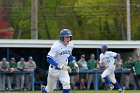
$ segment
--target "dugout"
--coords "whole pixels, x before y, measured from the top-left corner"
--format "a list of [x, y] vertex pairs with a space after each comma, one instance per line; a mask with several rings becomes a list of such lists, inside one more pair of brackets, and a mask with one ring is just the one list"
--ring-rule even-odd
[[[36, 81], [45, 80], [46, 82], [45, 74], [46, 76], [46, 72], [48, 69], [49, 64], [46, 61], [46, 56], [48, 52], [49, 51], [51, 46], [56, 40], [0, 40], [0, 60], [4, 57], [6, 57], [8, 61], [11, 57], [14, 57], [16, 60], [16, 62], [19, 61], [20, 58], [23, 57], [25, 58], [25, 61], [27, 61], [29, 56], [32, 56], [37, 65], [38, 69], [42, 72], [42, 76], [41, 78], [36, 75]], [[76, 55], [77, 62], [80, 58], [81, 53], [86, 55], [86, 60], [88, 60], [90, 56], [90, 54], [94, 53], [95, 54], [95, 58], [97, 59], [99, 58], [100, 50], [101, 49], [99, 49], [102, 44], [104, 44], [108, 45], [110, 51], [114, 51], [121, 54], [123, 60], [124, 60], [129, 56], [133, 56], [137, 53], [140, 53], [140, 41], [103, 41], [85, 40], [73, 40], [74, 45], [73, 54], [75, 57]]]

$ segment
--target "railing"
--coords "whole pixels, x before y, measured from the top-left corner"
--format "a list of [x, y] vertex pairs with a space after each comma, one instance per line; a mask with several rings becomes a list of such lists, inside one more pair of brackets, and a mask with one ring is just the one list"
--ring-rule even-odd
[[[80, 70], [80, 73], [83, 73], [94, 74], [94, 78], [95, 78], [93, 85], [94, 83], [94, 89], [96, 90], [100, 89], [98, 88], [99, 80], [99, 74], [100, 74], [104, 71], [102, 70]], [[10, 72], [6, 72], [0, 71], [0, 74], [12, 74], [10, 73], [15, 74], [32, 74], [32, 91], [34, 91], [34, 72], [32, 71], [18, 71]], [[115, 73], [124, 73], [122, 74], [131, 73], [127, 70], [115, 70]]]
[[11, 72], [9, 71], [3, 72], [5, 71], [0, 71], [0, 74], [32, 74], [32, 91], [34, 91], [34, 72], [32, 71], [15, 71]]
[[[94, 83], [94, 89], [96, 90], [100, 89], [98, 88], [99, 80], [99, 74], [103, 72], [103, 70], [80, 70], [80, 73], [85, 73], [94, 74], [94, 78], [95, 78], [93, 85]], [[121, 74], [131, 73], [127, 70], [115, 70], [115, 73], [123, 73]]]

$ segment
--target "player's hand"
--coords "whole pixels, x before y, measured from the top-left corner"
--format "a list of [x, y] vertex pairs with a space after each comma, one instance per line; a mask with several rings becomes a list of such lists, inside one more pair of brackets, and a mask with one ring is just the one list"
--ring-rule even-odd
[[66, 65], [65, 64], [62, 68], [62, 70], [66, 71], [70, 69], [70, 67]]
[[74, 63], [73, 63], [77, 73], [79, 73], [79, 67], [75, 61]]
[[97, 64], [100, 64], [100, 62], [101, 61], [97, 60]]
[[59, 65], [55, 68], [59, 68], [58, 69], [67, 71], [69, 68], [69, 66], [65, 65]]

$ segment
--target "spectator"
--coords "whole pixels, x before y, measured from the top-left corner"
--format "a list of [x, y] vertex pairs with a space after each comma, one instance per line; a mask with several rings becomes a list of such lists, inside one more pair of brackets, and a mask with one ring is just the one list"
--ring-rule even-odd
[[[117, 54], [117, 56], [115, 60], [115, 64], [116, 70], [122, 70], [123, 66], [123, 62], [121, 58], [120, 54]], [[120, 84], [121, 77], [121, 73], [117, 73], [116, 75], [115, 73], [115, 76], [119, 83]]]
[[[12, 72], [17, 70], [17, 65], [15, 61], [15, 58], [11, 58], [10, 60], [9, 67], [9, 71]], [[15, 78], [17, 77], [13, 74], [8, 74], [7, 77], [8, 84], [8, 88], [9, 90], [13, 90], [11, 86], [11, 85], [14, 80], [14, 78]]]
[[[32, 57], [29, 57], [28, 60], [28, 62], [26, 62], [27, 67], [27, 71], [34, 71], [36, 68], [36, 63], [34, 62]], [[31, 90], [32, 76], [32, 74], [25, 74], [25, 82], [27, 90]]]
[[[9, 67], [9, 63], [8, 63], [6, 58], [2, 58], [2, 62], [0, 62], [0, 71], [7, 72]], [[3, 91], [5, 90], [5, 84], [6, 78], [6, 74], [1, 74], [1, 75], [0, 79], [1, 77], [0, 85], [0, 90]]]
[[[130, 71], [131, 71], [133, 64], [134, 66], [133, 61], [131, 57], [128, 57], [127, 60], [128, 61], [124, 63], [124, 69]], [[125, 75], [125, 89], [129, 89], [130, 88], [129, 85], [130, 81], [130, 77], [132, 77], [132, 74], [130, 73], [126, 74]]]
[[[74, 91], [76, 88], [75, 82], [76, 78], [77, 75], [76, 70], [73, 63], [71, 62], [69, 62], [68, 66], [71, 68], [70, 75], [70, 76], [71, 87]], [[75, 61], [77, 60], [75, 59], [77, 58], [73, 57]]]
[[[23, 74], [18, 74], [17, 77], [17, 90], [19, 90], [23, 91], [24, 89], [24, 81], [25, 75]], [[24, 58], [21, 58], [19, 62], [17, 64], [17, 69], [20, 71], [25, 71], [27, 67], [26, 66], [26, 62], [25, 64]]]
[[[95, 69], [97, 66], [97, 65], [94, 54], [91, 54], [90, 56], [90, 60], [88, 60], [87, 65], [88, 65], [88, 69], [91, 70]], [[92, 82], [93, 76], [93, 74], [88, 74], [88, 78], [87, 89], [91, 89], [90, 88]]]
[[[85, 61], [85, 55], [81, 55], [81, 57], [79, 61], [78, 60], [79, 69], [82, 70], [87, 70], [88, 69], [87, 65], [87, 61]], [[85, 74], [81, 73], [83, 74], [79, 74], [80, 78], [80, 89], [84, 90], [85, 88], [85, 81], [87, 78], [87, 74]]]
[[140, 86], [140, 54], [137, 54], [136, 57], [135, 62], [134, 60], [135, 65], [135, 69], [138, 79], [139, 82], [138, 82]]

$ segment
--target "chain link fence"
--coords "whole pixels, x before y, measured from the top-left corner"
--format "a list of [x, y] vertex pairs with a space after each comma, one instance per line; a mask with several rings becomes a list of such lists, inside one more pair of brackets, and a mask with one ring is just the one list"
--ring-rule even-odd
[[[62, 1], [57, 0], [53, 1], [49, 0], [38, 0], [38, 38], [41, 39], [58, 39], [60, 29], [67, 28], [72, 29], [74, 37], [74, 39], [81, 39], [102, 40], [108, 39], [108, 40], [112, 39], [113, 36], [114, 38], [115, 39], [126, 40], [126, 33], [127, 29], [126, 24], [127, 24], [126, 19], [126, 0], [116, 0], [111, 2], [107, 4], [103, 4], [93, 5], [89, 3], [88, 5], [86, 4], [81, 5], [73, 4], [77, 2], [75, 1], [71, 1], [67, 3], [62, 0]], [[31, 28], [32, 4], [31, 0], [0, 0], [0, 38], [3, 39], [31, 39]], [[139, 39], [139, 33], [138, 35], [140, 28], [140, 24], [136, 24], [140, 20], [138, 20], [140, 16], [140, 4], [138, 0], [131, 0], [131, 13], [132, 39], [136, 40]], [[79, 35], [79, 33], [84, 34], [84, 37], [83, 35]], [[117, 1], [120, 1], [117, 3], [113, 3]], [[112, 37], [109, 36], [112, 35]], [[107, 37], [109, 38], [104, 38]]]

